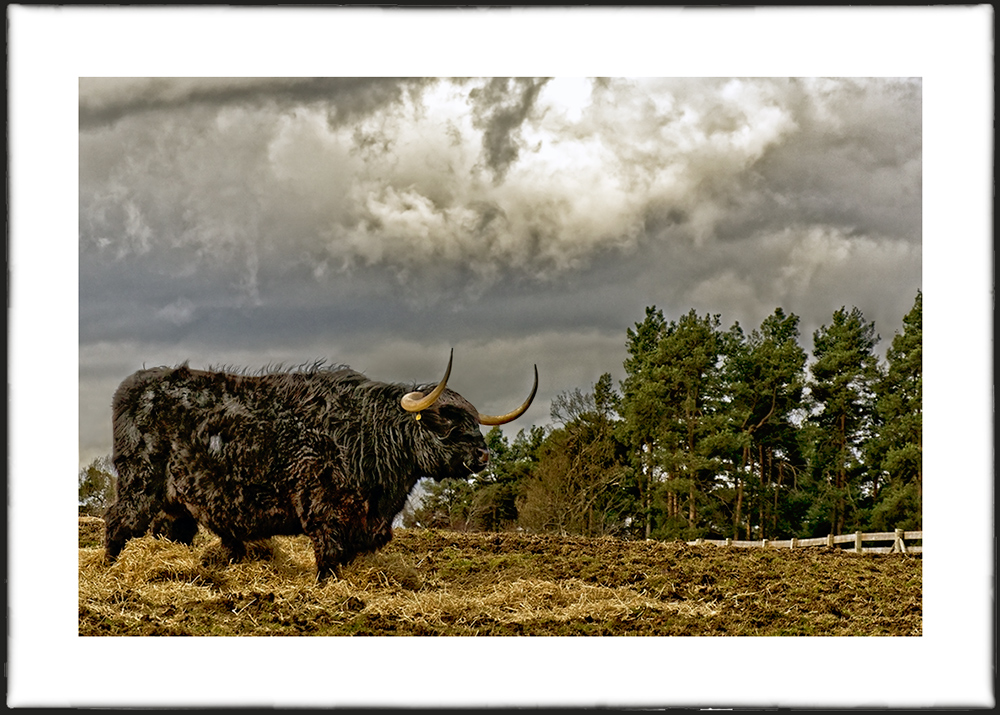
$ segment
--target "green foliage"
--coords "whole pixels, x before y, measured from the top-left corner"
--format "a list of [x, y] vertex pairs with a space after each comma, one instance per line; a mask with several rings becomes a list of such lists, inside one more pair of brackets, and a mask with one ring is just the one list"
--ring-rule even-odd
[[109, 457], [98, 457], [78, 473], [78, 507], [80, 516], [103, 516], [106, 509], [113, 502], [115, 494], [116, 474]]
[[[873, 490], [877, 493], [884, 484], [889, 491], [880, 497], [887, 505], [891, 502], [897, 518], [911, 525], [899, 528], [921, 529], [922, 473], [922, 294], [918, 292], [913, 306], [903, 321], [904, 331], [895, 335], [887, 354], [887, 368], [876, 388], [876, 410], [880, 430], [868, 444], [869, 460], [873, 468]], [[884, 515], [889, 506], [874, 510], [872, 518], [884, 523]]]
[[521, 481], [527, 474], [534, 459], [534, 453], [544, 434], [542, 428], [533, 428], [531, 437], [524, 434], [524, 430], [520, 430], [513, 443], [508, 443], [500, 427], [493, 427], [485, 437], [491, 454], [489, 467], [473, 479], [474, 494], [472, 498], [472, 523], [476, 529], [499, 531], [515, 526], [518, 517], [516, 503], [521, 487]]
[[874, 324], [866, 321], [859, 310], [842, 308], [834, 312], [832, 323], [814, 332], [814, 363], [811, 370], [810, 390], [819, 409], [809, 418], [815, 426], [811, 467], [813, 483], [822, 498], [814, 503], [810, 517], [813, 531], [824, 527], [834, 534], [858, 527], [858, 512], [863, 500], [862, 479], [867, 469], [864, 459], [865, 442], [872, 436], [874, 425], [874, 389], [881, 375], [874, 348], [879, 339], [874, 330]]
[[719, 331], [719, 315], [699, 317], [693, 310], [675, 322], [670, 322], [663, 334], [654, 357], [653, 378], [659, 381], [664, 397], [654, 460], [663, 474], [667, 517], [672, 523], [683, 524], [686, 531], [697, 530], [700, 496], [714, 488], [719, 466], [718, 441], [712, 438], [725, 428], [725, 408], [720, 360], [724, 342]]
[[589, 393], [575, 391], [559, 395], [553, 402], [553, 417], [564, 422], [563, 426], [553, 430], [539, 446], [537, 463], [524, 482], [522, 495], [518, 502], [519, 524], [532, 531], [591, 536], [621, 533], [631, 500], [625, 478], [625, 447], [616, 437], [614, 405], [619, 401], [613, 389], [610, 374], [604, 373]]
[[733, 537], [777, 538], [794, 535], [797, 525], [789, 521], [789, 508], [795, 500], [794, 489], [797, 475], [803, 467], [796, 416], [801, 409], [805, 375], [806, 354], [799, 344], [798, 315], [787, 314], [780, 307], [747, 337], [736, 325], [728, 335], [727, 371], [730, 417], [739, 451], [732, 461], [741, 467], [734, 472]]
[[439, 482], [425, 481], [420, 483], [424, 486], [425, 492], [419, 506], [411, 511], [404, 514], [403, 523], [406, 527], [441, 528], [457, 531], [466, 531], [472, 526], [474, 486], [470, 481], [449, 479]]
[[644, 319], [626, 331], [625, 377], [616, 389], [609, 372], [602, 375], [588, 391], [577, 388], [558, 394], [551, 403], [552, 427], [523, 429], [510, 441], [498, 427], [485, 435], [492, 456], [488, 468], [466, 482], [428, 485], [420, 508], [404, 515], [404, 524], [499, 532], [515, 528], [556, 534], [690, 540], [696, 538], [778, 539], [873, 529], [921, 528], [921, 297], [920, 293], [881, 366], [874, 351], [879, 336], [857, 308], [835, 310], [831, 323], [814, 332], [813, 364], [800, 344], [799, 317], [778, 307], [748, 334], [738, 323], [723, 331], [719, 316], [689, 312], [669, 322], [656, 306], [646, 307]]
[[664, 417], [665, 391], [656, 376], [656, 354], [667, 325], [661, 310], [652, 306], [646, 308], [644, 321], [627, 330], [626, 347], [629, 355], [624, 364], [626, 376], [621, 386], [622, 396], [619, 409], [622, 420], [618, 427], [619, 439], [629, 448], [629, 468], [627, 475], [637, 496], [639, 513], [636, 520], [642, 530], [640, 534], [646, 538], [652, 537], [654, 516], [653, 511], [658, 478], [655, 456], [658, 444], [658, 431]]
[[921, 507], [921, 496], [919, 484], [915, 482], [892, 482], [880, 493], [880, 498], [871, 511], [871, 517], [869, 523], [869, 528], [880, 531], [888, 531], [898, 528], [906, 530], [922, 530]]

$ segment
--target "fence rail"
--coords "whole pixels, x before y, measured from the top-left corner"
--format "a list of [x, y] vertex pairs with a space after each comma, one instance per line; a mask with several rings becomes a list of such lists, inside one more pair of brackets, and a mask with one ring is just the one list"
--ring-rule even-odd
[[[749, 541], [728, 539], [722, 540], [700, 539], [686, 542], [690, 545], [703, 545], [708, 544], [744, 548], [798, 548], [820, 546], [834, 548], [841, 544], [853, 544], [853, 551], [860, 553], [889, 553], [922, 554], [922, 543], [918, 544], [906, 543], [916, 541], [922, 542], [922, 531], [907, 531], [897, 529], [891, 532], [873, 532], [867, 533], [859, 532], [843, 535], [829, 535], [825, 537], [783, 540], [771, 540], [765, 539]], [[891, 542], [891, 546], [865, 546], [865, 544], [880, 543]]]

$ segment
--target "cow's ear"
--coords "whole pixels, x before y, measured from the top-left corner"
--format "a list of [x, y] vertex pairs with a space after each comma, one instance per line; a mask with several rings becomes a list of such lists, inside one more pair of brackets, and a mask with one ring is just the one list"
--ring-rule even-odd
[[419, 417], [419, 423], [422, 427], [438, 432], [443, 432], [451, 428], [454, 422], [453, 418], [449, 416], [447, 409], [441, 409], [441, 405], [436, 404], [414, 415]]

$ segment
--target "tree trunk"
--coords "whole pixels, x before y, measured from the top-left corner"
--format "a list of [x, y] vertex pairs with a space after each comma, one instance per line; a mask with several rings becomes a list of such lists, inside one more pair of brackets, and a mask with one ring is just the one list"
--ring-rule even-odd
[[[734, 520], [734, 537], [739, 541], [740, 534], [742, 513], [743, 491], [743, 480], [737, 475], [737, 497]], [[750, 463], [750, 446], [746, 445], [743, 450], [743, 463], [742, 468], [747, 469]], [[749, 537], [749, 530], [746, 535]]]
[[646, 457], [643, 459], [646, 463], [646, 486], [644, 498], [645, 538], [650, 540], [651, 536], [651, 525], [652, 507], [651, 502], [652, 480], [652, 469], [651, 460], [652, 446], [647, 444], [644, 449]]
[[760, 467], [760, 484], [759, 507], [759, 514], [760, 538], [766, 538], [765, 530], [766, 518], [765, 512], [767, 500], [766, 497], [766, 478], [764, 452], [763, 445], [758, 445], [758, 456]]
[[918, 500], [920, 507], [920, 522], [922, 526], [922, 425], [918, 437], [918, 451], [920, 456], [917, 465]]
[[743, 481], [737, 474], [736, 481], [736, 502], [734, 520], [734, 538], [739, 541], [741, 512], [743, 493]]
[[[777, 479], [774, 484], [773, 494], [774, 493], [772, 516], [771, 514], [771, 531], [772, 535], [777, 535], [777, 520], [779, 508], [779, 493], [782, 482], [782, 463], [779, 462], [777, 473]], [[768, 460], [770, 472], [774, 474], [773, 453], [773, 449], [768, 448]]]
[[836, 476], [836, 484], [837, 492], [835, 514], [836, 512], [836, 521], [834, 525], [834, 530], [835, 534], [839, 534], [843, 533], [846, 522], [845, 514], [846, 508], [846, 503], [843, 496], [843, 491], [846, 487], [846, 469], [845, 469], [847, 454], [846, 414], [840, 414], [840, 448]]

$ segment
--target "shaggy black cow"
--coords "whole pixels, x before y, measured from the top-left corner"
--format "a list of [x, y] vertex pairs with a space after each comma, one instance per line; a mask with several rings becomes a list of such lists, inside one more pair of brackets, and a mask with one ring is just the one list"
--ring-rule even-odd
[[503, 416], [487, 416], [446, 386], [452, 361], [439, 385], [416, 389], [370, 380], [353, 369], [321, 367], [256, 375], [162, 367], [138, 371], [123, 381], [113, 399], [114, 465], [118, 473], [117, 496], [106, 515], [107, 556], [115, 560], [129, 538], [153, 532], [190, 545], [200, 523], [218, 535], [231, 560], [245, 556], [245, 542], [276, 535], [308, 534], [313, 543], [319, 580], [327, 577], [362, 553], [378, 549], [390, 540], [392, 522], [419, 478], [464, 478], [485, 468], [489, 453], [479, 425], [505, 424], [524, 413], [537, 391], [537, 366], [531, 394], [521, 407]]

